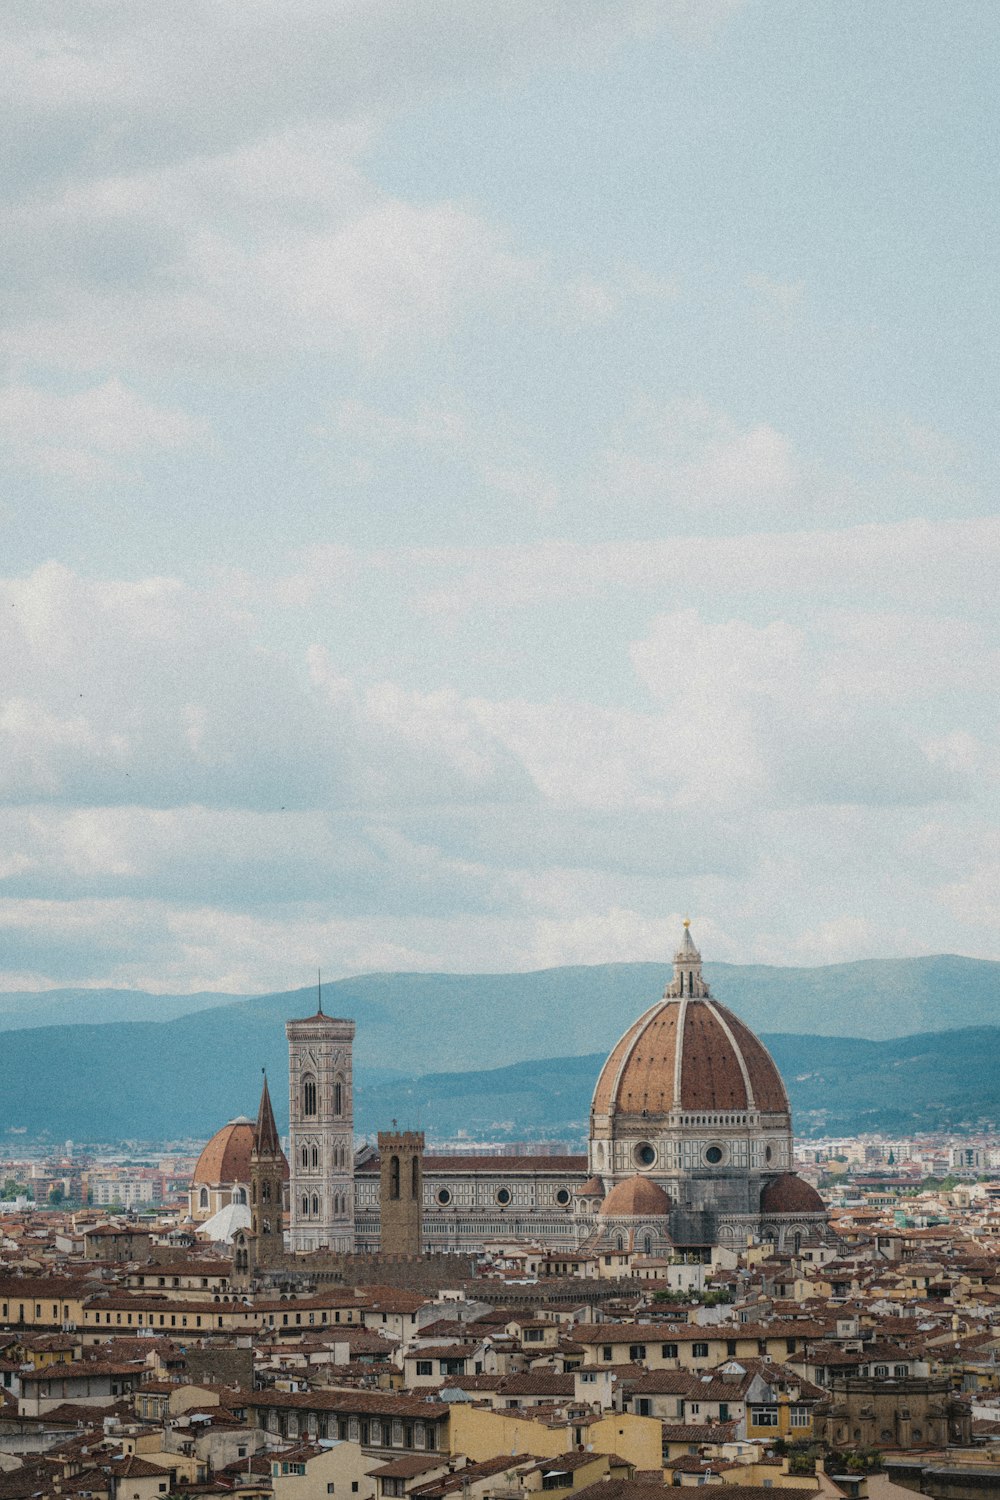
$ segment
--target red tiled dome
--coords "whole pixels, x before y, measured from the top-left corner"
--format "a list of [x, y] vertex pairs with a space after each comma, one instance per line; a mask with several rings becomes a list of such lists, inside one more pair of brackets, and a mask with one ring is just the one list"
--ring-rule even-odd
[[663, 1217], [669, 1214], [671, 1207], [671, 1200], [665, 1191], [656, 1183], [647, 1177], [635, 1175], [617, 1184], [604, 1200], [600, 1212], [603, 1217]]
[[254, 1125], [248, 1119], [237, 1119], [226, 1124], [215, 1134], [202, 1150], [193, 1174], [193, 1184], [209, 1186], [248, 1182], [254, 1134]]
[[779, 1072], [766, 1048], [740, 1018], [713, 998], [701, 974], [701, 958], [685, 925], [684, 938], [675, 959], [675, 975], [662, 1000], [650, 1008], [625, 1032], [611, 1053], [599, 1077], [593, 1099], [594, 1114], [617, 1113], [659, 1115], [675, 1110], [712, 1112], [753, 1109], [766, 1113], [788, 1114], [789, 1104]]
[[754, 1108], [767, 1113], [786, 1113], [789, 1108], [786, 1092], [776, 1065], [759, 1039], [729, 1010], [710, 997], [682, 999], [672, 997], [659, 1002], [630, 1027], [613, 1050], [598, 1079], [593, 1102], [595, 1113], [666, 1113], [673, 1109], [713, 1111]]
[[825, 1213], [825, 1205], [819, 1193], [795, 1173], [785, 1173], [767, 1183], [761, 1194], [760, 1206], [762, 1214]]

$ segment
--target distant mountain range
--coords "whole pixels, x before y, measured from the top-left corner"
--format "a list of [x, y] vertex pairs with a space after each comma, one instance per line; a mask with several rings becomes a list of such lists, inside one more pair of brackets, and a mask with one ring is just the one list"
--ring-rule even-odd
[[[624, 1027], [660, 995], [670, 965], [632, 964], [557, 969], [508, 975], [374, 974], [324, 986], [325, 1009], [357, 1020], [358, 1128], [370, 1131], [395, 1115], [442, 1137], [465, 1129], [472, 1136], [579, 1135], [585, 1128], [590, 1092], [601, 1062]], [[126, 991], [53, 991], [0, 997], [0, 1144], [11, 1127], [78, 1139], [203, 1137], [236, 1113], [254, 1113], [262, 1065], [270, 1074], [280, 1118], [287, 1066], [283, 1021], [314, 1010], [314, 988], [251, 998], [212, 995], [158, 996]], [[798, 1129], [847, 1131], [880, 1120], [886, 1129], [925, 1128], [998, 1114], [995, 1065], [1000, 1035], [991, 1025], [1000, 1015], [1000, 963], [943, 956], [923, 959], [871, 961], [809, 969], [706, 965], [714, 992], [770, 1040], [791, 1092]]]
[[[874, 1131], [904, 1134], [935, 1130], [964, 1130], [1000, 1120], [1000, 1028], [970, 1028], [880, 1041], [781, 1034], [762, 1036], [785, 1078], [797, 1135], [853, 1134]], [[473, 1139], [545, 1138], [572, 1139], [586, 1134], [591, 1095], [605, 1054], [534, 1061], [494, 1070], [430, 1075], [414, 1080], [399, 1080], [360, 1092], [359, 1111], [367, 1129], [376, 1129], [389, 1105], [399, 1119], [447, 1137], [466, 1130]]]

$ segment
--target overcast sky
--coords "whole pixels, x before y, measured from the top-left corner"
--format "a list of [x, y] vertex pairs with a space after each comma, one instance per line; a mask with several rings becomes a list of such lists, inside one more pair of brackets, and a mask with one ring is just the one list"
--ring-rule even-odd
[[114, 984], [163, 990], [284, 988], [371, 968], [500, 969], [669, 957], [686, 913], [707, 958], [799, 964], [947, 950], [1000, 959], [998, 376], [996, 112], [1000, 7], [914, 0], [200, 0], [6, 0], [0, 11], [9, 214], [0, 246], [3, 336], [0, 636], [0, 988]]

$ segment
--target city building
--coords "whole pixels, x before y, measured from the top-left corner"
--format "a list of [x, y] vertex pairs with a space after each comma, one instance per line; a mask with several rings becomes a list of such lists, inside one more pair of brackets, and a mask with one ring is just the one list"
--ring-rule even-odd
[[[324, 1015], [321, 998], [315, 1015], [288, 1022], [290, 1126], [290, 1220], [286, 1246], [291, 1255], [363, 1253], [478, 1253], [488, 1242], [525, 1238], [555, 1249], [661, 1256], [675, 1251], [708, 1255], [717, 1244], [735, 1251], [760, 1238], [784, 1250], [826, 1233], [826, 1208], [815, 1189], [795, 1173], [791, 1117], [785, 1087], [769, 1052], [743, 1021], [713, 997], [702, 973], [702, 960], [686, 923], [664, 996], [627, 1027], [599, 1073], [593, 1097], [588, 1153], [558, 1156], [440, 1155], [424, 1153], [422, 1138], [404, 1131], [380, 1137], [380, 1149], [353, 1150], [353, 1021]], [[228, 1192], [231, 1202], [247, 1203], [256, 1129], [243, 1118], [224, 1127], [203, 1150], [192, 1187], [192, 1207], [201, 1216]], [[275, 1256], [253, 1256], [253, 1231], [238, 1251], [243, 1272]]]

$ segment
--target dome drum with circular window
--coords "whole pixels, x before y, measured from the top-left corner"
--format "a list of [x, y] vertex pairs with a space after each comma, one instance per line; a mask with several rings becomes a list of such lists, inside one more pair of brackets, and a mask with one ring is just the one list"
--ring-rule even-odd
[[769, 1179], [790, 1171], [793, 1164], [791, 1122], [788, 1099], [780, 1074], [765, 1046], [738, 1016], [714, 998], [702, 971], [701, 957], [686, 922], [665, 994], [624, 1032], [598, 1076], [591, 1113], [589, 1168], [612, 1188], [635, 1175], [650, 1177], [673, 1197], [675, 1225], [686, 1212], [692, 1215], [689, 1232], [697, 1238], [705, 1233], [705, 1213], [759, 1216], [761, 1189]]

